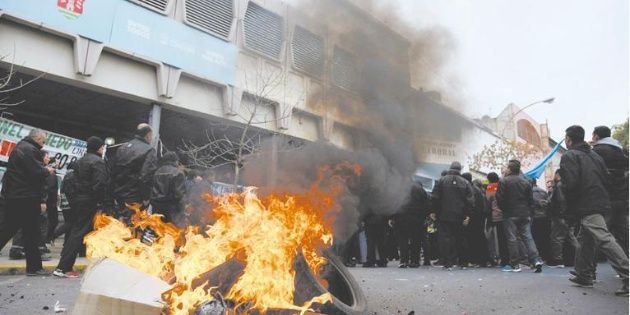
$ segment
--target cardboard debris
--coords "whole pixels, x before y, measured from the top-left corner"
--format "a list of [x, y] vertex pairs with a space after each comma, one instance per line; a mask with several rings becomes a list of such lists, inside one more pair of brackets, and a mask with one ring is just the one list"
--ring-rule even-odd
[[168, 284], [160, 279], [147, 274], [110, 259], [103, 259], [94, 262], [86, 272], [83, 278], [79, 297], [71, 314], [80, 315], [90, 314], [95, 315], [160, 315], [164, 305], [161, 299], [161, 294], [171, 288]]

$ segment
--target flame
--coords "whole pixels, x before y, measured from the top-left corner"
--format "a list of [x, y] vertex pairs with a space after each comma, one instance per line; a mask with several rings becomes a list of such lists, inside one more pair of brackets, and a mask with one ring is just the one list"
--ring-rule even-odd
[[[309, 191], [299, 194], [273, 193], [259, 199], [254, 188], [248, 188], [241, 194], [231, 194], [219, 196], [204, 195], [214, 207], [211, 214], [217, 221], [202, 232], [195, 228], [189, 228], [184, 231], [162, 221], [159, 215], [151, 215], [132, 207], [136, 212], [132, 219], [132, 228], [104, 214], [98, 214], [95, 221], [95, 231], [85, 237], [88, 257], [108, 257], [168, 281], [175, 280], [173, 287], [162, 294], [162, 298], [168, 305], [168, 314], [181, 315], [192, 313], [199, 304], [213, 299], [213, 289], [205, 286], [193, 286], [193, 282], [201, 275], [235, 257], [245, 266], [243, 272], [224, 297], [251, 310], [263, 313], [270, 309], [285, 309], [298, 311], [302, 314], [309, 310], [314, 302], [322, 304], [333, 299], [328, 293], [315, 297], [301, 306], [294, 305], [295, 279], [294, 261], [299, 251], [303, 253], [305, 261], [317, 276], [326, 261], [321, 252], [333, 244], [332, 222], [339, 208], [334, 197], [344, 189], [342, 183], [348, 174], [361, 174], [360, 166], [348, 163], [344, 163], [333, 167], [323, 167], [320, 171], [318, 178]], [[152, 229], [159, 236], [152, 245], [142, 244], [133, 231]], [[325, 190], [319, 189], [320, 185], [330, 188]]]

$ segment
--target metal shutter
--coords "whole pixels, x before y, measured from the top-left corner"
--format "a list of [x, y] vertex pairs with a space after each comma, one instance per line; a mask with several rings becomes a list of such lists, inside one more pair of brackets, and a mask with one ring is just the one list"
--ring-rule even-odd
[[186, 0], [185, 5], [185, 17], [187, 22], [200, 28], [201, 29], [224, 38], [228, 38], [234, 16], [234, 9], [233, 0]]
[[246, 11], [244, 22], [245, 44], [246, 47], [267, 56], [279, 60], [282, 47], [283, 33], [283, 18], [276, 14], [250, 1]]
[[292, 43], [293, 59], [294, 66], [299, 69], [319, 77], [323, 74], [324, 66], [324, 42], [322, 37], [318, 36], [299, 26], [296, 25]]
[[170, 0], [130, 0], [132, 1], [161, 13], [166, 13]]
[[334, 48], [332, 71], [332, 82], [338, 86], [352, 91], [356, 91], [358, 87], [358, 72], [352, 55], [346, 51], [337, 47]]

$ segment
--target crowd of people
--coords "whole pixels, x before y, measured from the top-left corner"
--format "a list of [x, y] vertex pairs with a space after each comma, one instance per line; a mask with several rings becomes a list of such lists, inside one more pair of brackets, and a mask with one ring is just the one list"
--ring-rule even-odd
[[360, 263], [365, 267], [386, 267], [389, 261], [399, 261], [399, 268], [417, 268], [422, 265], [442, 267], [450, 271], [456, 266], [462, 269], [474, 267], [501, 267], [503, 272], [520, 272], [526, 267], [537, 273], [543, 272], [543, 265], [557, 268], [574, 267], [569, 280], [579, 286], [591, 287], [596, 277], [597, 260], [605, 257], [624, 283], [615, 294], [628, 297], [628, 156], [619, 143], [611, 137], [611, 130], [603, 125], [594, 129], [590, 145], [585, 140], [585, 130], [579, 126], [572, 126], [566, 129], [565, 143], [568, 149], [563, 155], [553, 180], [546, 183], [547, 191], [537, 186], [536, 181], [523, 174], [520, 161], [511, 159], [502, 171], [502, 177], [492, 171], [483, 179], [473, 179], [472, 173], [462, 173], [462, 164], [453, 161], [449, 170], [444, 171], [431, 192], [427, 192], [419, 183], [415, 183], [407, 201], [397, 214], [390, 216], [380, 215], [374, 211], [368, 211], [360, 220], [360, 229], [345, 245], [342, 252], [347, 266], [353, 267]]
[[[0, 249], [13, 239], [10, 258], [19, 258], [23, 255], [26, 259], [26, 275], [33, 276], [49, 274], [42, 268], [42, 260], [50, 260], [48, 244], [64, 234], [63, 247], [58, 265], [52, 274], [59, 277], [74, 278], [80, 276], [73, 269], [77, 256], [85, 250], [83, 239], [93, 228], [95, 214], [101, 211], [128, 223], [135, 211], [151, 208], [153, 212], [163, 215], [164, 221], [184, 225], [188, 219], [195, 222], [210, 223], [207, 218], [200, 218], [208, 206], [202, 194], [211, 192], [214, 172], [193, 173], [187, 178], [175, 152], [167, 152], [158, 160], [156, 149], [152, 146], [153, 132], [149, 124], [139, 124], [132, 139], [118, 146], [114, 152], [106, 154], [104, 142], [100, 137], [88, 137], [85, 155], [69, 165], [60, 187], [57, 182], [55, 163], [49, 159], [48, 153], [42, 149], [46, 141], [46, 132], [35, 128], [16, 145], [9, 158], [6, 172], [3, 178], [1, 195], [2, 207], [0, 223]], [[68, 201], [68, 209], [63, 211], [64, 223], [58, 227], [59, 190]], [[151, 242], [151, 235], [147, 235], [146, 240]]]
[[[595, 279], [598, 256], [606, 257], [624, 284], [617, 294], [628, 296], [628, 156], [611, 136], [609, 127], [598, 127], [592, 132], [592, 144], [585, 142], [585, 130], [579, 126], [571, 126], [566, 131], [565, 141], [568, 151], [564, 153], [553, 181], [548, 182], [546, 191], [524, 175], [519, 160], [510, 160], [500, 176], [496, 173], [488, 173], [485, 179], [473, 179], [472, 173], [462, 173], [462, 164], [454, 161], [428, 193], [420, 183], [414, 184], [403, 207], [394, 216], [384, 216], [369, 210], [361, 219], [361, 229], [343, 246], [342, 253], [348, 266], [385, 267], [389, 261], [398, 260], [400, 268], [418, 268], [422, 264], [426, 266], [440, 266], [445, 269], [501, 266], [504, 272], [521, 272], [525, 266], [540, 274], [544, 264], [550, 267], [574, 266], [570, 281], [581, 286], [592, 286]], [[70, 165], [60, 188], [69, 203], [69, 209], [64, 212], [64, 225], [57, 226], [58, 189], [54, 164], [43, 149], [47, 134], [37, 128], [16, 145], [9, 158], [6, 172], [2, 180], [1, 198], [4, 216], [0, 222], [0, 249], [13, 238], [14, 244], [24, 251], [27, 275], [47, 275], [41, 263], [46, 257], [46, 244], [65, 234], [61, 258], [52, 275], [69, 278], [79, 277], [73, 269], [77, 256], [83, 249], [83, 237], [93, 229], [93, 219], [99, 210], [128, 223], [136, 210], [152, 209], [153, 213], [162, 214], [165, 221], [185, 225], [191, 222], [211, 224], [211, 218], [203, 217], [208, 207], [201, 195], [210, 191], [214, 176], [212, 171], [187, 177], [174, 152], [166, 152], [160, 159], [152, 144], [153, 132], [149, 124], [139, 124], [133, 139], [118, 146], [113, 154], [106, 154], [103, 140], [97, 137], [87, 138], [87, 150], [84, 156]], [[365, 246], [365, 258], [361, 255], [363, 242]]]

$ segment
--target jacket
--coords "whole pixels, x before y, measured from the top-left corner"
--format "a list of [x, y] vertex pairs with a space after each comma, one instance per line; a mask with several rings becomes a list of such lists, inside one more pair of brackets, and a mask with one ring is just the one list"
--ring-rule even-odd
[[68, 170], [62, 181], [61, 189], [61, 193], [63, 193], [70, 204], [73, 204], [75, 199], [76, 189], [76, 175], [74, 171], [75, 170]]
[[186, 193], [185, 186], [185, 176], [183, 172], [177, 168], [176, 162], [172, 161], [161, 165], [154, 174], [153, 183], [151, 194], [151, 202], [154, 203], [170, 204], [175, 203], [180, 203]]
[[486, 198], [488, 202], [490, 209], [490, 215], [492, 222], [503, 222], [503, 211], [499, 207], [496, 198], [496, 194], [498, 187], [498, 183], [491, 183], [487, 186], [486, 193]]
[[563, 192], [566, 198], [569, 213], [579, 217], [594, 214], [602, 214], [610, 210], [611, 206], [608, 191], [608, 173], [604, 161], [598, 154], [591, 150], [590, 146], [586, 142], [583, 142], [572, 145], [569, 149], [561, 158], [560, 167], [560, 175], [562, 179], [562, 184]]
[[57, 181], [57, 177], [55, 173], [48, 175], [45, 180], [45, 196], [46, 194], [45, 202], [48, 207], [57, 207], [58, 198], [59, 190], [59, 186]]
[[496, 195], [498, 207], [502, 209], [504, 217], [508, 218], [513, 217], [531, 217], [534, 205], [532, 185], [522, 174], [515, 175], [511, 174], [502, 178], [499, 182]]
[[559, 181], [554, 183], [553, 190], [549, 198], [549, 215], [554, 218], [566, 218], [570, 217], [567, 211], [567, 206], [566, 199], [564, 195], [561, 181]]
[[75, 170], [76, 186], [74, 200], [87, 201], [98, 203], [103, 202], [105, 197], [109, 178], [106, 166], [104, 160], [99, 156], [93, 153], [88, 152], [76, 162]]
[[592, 150], [599, 155], [603, 159], [609, 174], [608, 180], [610, 184], [608, 188], [609, 195], [612, 202], [623, 201], [627, 203], [629, 197], [628, 192], [628, 179], [627, 175], [629, 159], [623, 152], [621, 145], [614, 139], [609, 137], [607, 138], [601, 139], [594, 145]]
[[533, 198], [534, 202], [533, 207], [533, 218], [543, 218], [547, 217], [548, 201], [549, 197], [547, 192], [538, 186], [534, 186], [532, 189], [533, 193]]
[[448, 174], [444, 176], [438, 181], [433, 190], [432, 195], [433, 204], [439, 220], [447, 222], [462, 222], [466, 216], [470, 218], [474, 203], [474, 196], [472, 186], [468, 181], [460, 176], [459, 170], [449, 170]]
[[414, 184], [411, 189], [411, 191], [408, 199], [401, 209], [400, 212], [393, 216], [397, 222], [411, 220], [421, 221], [426, 217], [429, 204], [429, 200], [426, 191], [418, 184]]
[[41, 200], [44, 189], [45, 180], [49, 173], [47, 169], [43, 164], [43, 156], [41, 151], [42, 147], [28, 136], [16, 144], [9, 158], [7, 168], [3, 178], [3, 185], [2, 189], [3, 195], [6, 199], [12, 199], [35, 198]]
[[157, 157], [155, 149], [148, 144], [143, 138], [136, 136], [130, 141], [118, 148], [111, 162], [112, 167], [113, 193], [114, 197], [119, 201], [124, 202], [140, 202], [150, 199], [151, 190], [153, 181], [153, 176], [157, 168]]

